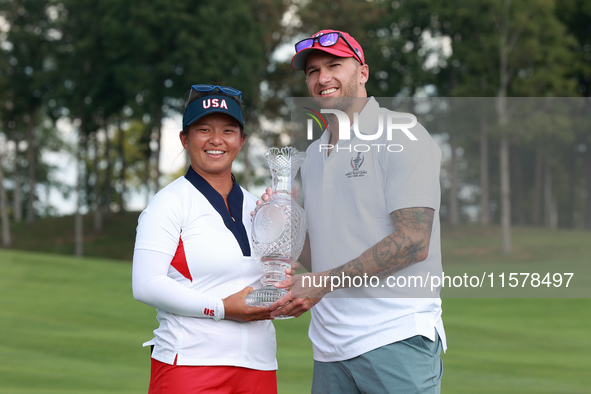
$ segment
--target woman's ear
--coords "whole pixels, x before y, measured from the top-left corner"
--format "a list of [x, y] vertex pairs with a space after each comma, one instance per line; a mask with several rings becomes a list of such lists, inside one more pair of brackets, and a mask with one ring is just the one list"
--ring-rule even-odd
[[188, 150], [188, 133], [185, 133], [182, 129], [179, 134], [179, 137], [182, 145], [185, 150]]

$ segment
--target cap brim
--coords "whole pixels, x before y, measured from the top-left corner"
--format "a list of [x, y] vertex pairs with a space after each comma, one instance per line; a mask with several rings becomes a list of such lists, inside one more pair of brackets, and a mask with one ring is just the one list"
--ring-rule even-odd
[[313, 46], [315, 47], [306, 48], [296, 53], [293, 57], [291, 63], [292, 68], [299, 70], [305, 70], [307, 58], [314, 50], [321, 51], [334, 55], [338, 57], [347, 58], [352, 57], [357, 58], [349, 51], [344, 51], [334, 47], [334, 46], [329, 47]]
[[187, 121], [187, 125], [185, 126], [189, 126], [196, 122], [200, 119], [208, 115], [215, 113], [219, 113], [227, 115], [233, 118], [243, 127], [244, 127], [243, 121], [235, 115], [226, 110], [222, 110], [215, 108], [216, 109], [211, 109], [205, 110], [198, 115]]

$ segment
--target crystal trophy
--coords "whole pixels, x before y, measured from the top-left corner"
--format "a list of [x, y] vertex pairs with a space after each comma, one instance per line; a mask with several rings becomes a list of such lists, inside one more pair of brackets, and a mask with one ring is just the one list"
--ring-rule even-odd
[[268, 306], [287, 294], [287, 290], [276, 288], [273, 284], [286, 278], [286, 271], [297, 259], [302, 251], [306, 233], [306, 218], [304, 210], [293, 198], [291, 193], [293, 180], [306, 155], [293, 147], [278, 148], [274, 147], [268, 150], [265, 155], [272, 174], [272, 192], [268, 200], [257, 207], [254, 212], [251, 235], [254, 253], [259, 258], [264, 274], [261, 280], [263, 288], [255, 290], [246, 297], [246, 305], [257, 306]]

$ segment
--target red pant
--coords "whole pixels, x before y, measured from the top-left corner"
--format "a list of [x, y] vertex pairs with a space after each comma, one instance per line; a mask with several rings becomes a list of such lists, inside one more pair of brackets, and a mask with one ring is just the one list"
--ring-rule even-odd
[[263, 371], [239, 367], [227, 366], [182, 366], [174, 365], [166, 364], [151, 358], [151, 374], [150, 385], [148, 394], [191, 394], [195, 393], [230, 394], [277, 394], [277, 388], [276, 371]]

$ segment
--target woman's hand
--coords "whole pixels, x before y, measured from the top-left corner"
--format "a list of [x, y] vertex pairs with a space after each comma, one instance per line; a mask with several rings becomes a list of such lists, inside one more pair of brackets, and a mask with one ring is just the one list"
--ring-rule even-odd
[[241, 322], [245, 322], [261, 320], [268, 320], [274, 318], [270, 315], [271, 311], [269, 307], [255, 307], [246, 305], [245, 299], [248, 294], [255, 290], [253, 287], [247, 287], [240, 291], [222, 300], [225, 308], [225, 319], [233, 320]]

